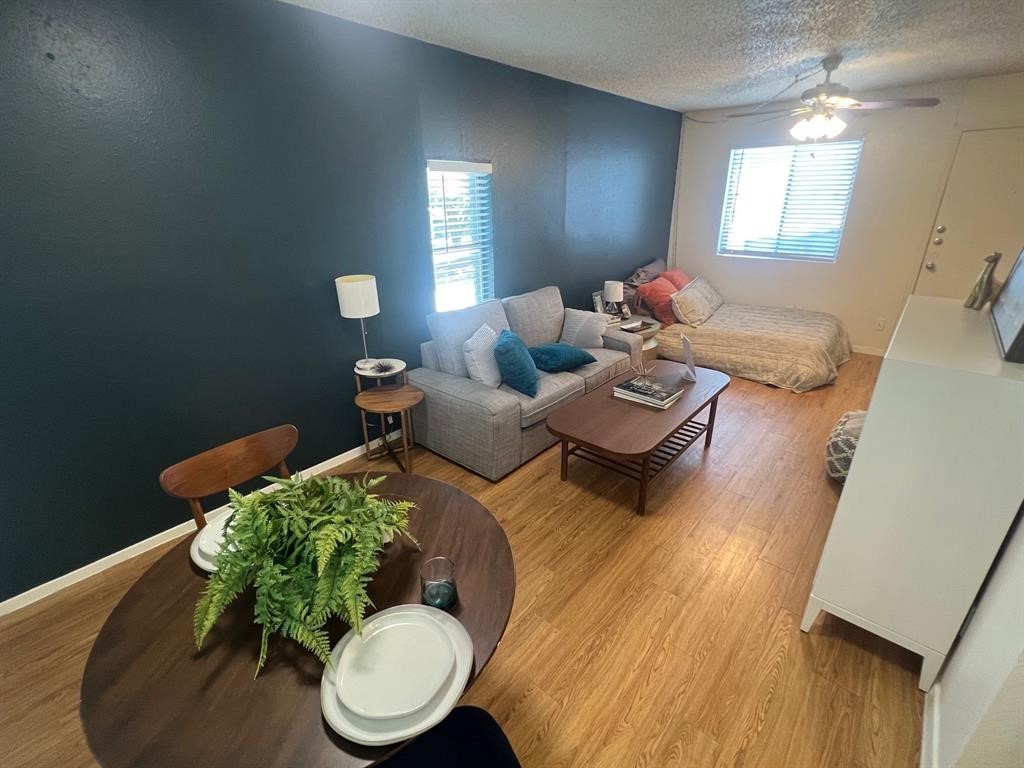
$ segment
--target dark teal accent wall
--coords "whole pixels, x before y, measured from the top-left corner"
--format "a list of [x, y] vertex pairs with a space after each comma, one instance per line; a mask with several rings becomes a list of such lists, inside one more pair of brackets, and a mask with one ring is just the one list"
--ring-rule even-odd
[[186, 504], [163, 496], [156, 475], [172, 462], [229, 439], [287, 421], [298, 425], [301, 440], [289, 464], [302, 469], [361, 442], [350, 365], [361, 353], [357, 323], [338, 316], [333, 277], [367, 271], [378, 278], [382, 314], [367, 321], [372, 353], [416, 361], [432, 299], [424, 169], [427, 157], [492, 161], [497, 291], [502, 295], [557, 283], [568, 303], [585, 307], [601, 283], [667, 251], [681, 115], [268, 0], [65, 0], [4, 0], [0, 7], [0, 459], [0, 599], [16, 594], [190, 518]]

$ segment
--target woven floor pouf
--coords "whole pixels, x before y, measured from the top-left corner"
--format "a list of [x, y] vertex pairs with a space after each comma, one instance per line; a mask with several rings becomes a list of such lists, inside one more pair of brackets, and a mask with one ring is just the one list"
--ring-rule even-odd
[[826, 470], [829, 476], [841, 483], [845, 482], [861, 432], [867, 412], [862, 410], [845, 412], [832, 429], [826, 442]]

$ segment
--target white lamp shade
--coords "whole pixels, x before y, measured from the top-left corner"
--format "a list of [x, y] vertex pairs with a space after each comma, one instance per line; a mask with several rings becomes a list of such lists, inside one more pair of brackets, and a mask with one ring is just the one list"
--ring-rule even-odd
[[364, 318], [374, 316], [380, 313], [375, 277], [371, 275], [348, 275], [339, 277], [335, 280], [339, 306], [341, 316], [347, 318]]
[[605, 281], [603, 294], [606, 301], [616, 303], [622, 302], [624, 293], [622, 281]]

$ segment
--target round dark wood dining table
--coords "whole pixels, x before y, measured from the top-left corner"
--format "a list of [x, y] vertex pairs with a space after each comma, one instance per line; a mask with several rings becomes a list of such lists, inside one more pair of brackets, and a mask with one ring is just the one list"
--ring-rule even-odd
[[[322, 663], [295, 643], [274, 637], [266, 666], [254, 680], [260, 635], [252, 619], [253, 600], [250, 589], [225, 612], [199, 652], [193, 643], [193, 607], [208, 577], [189, 558], [190, 536], [157, 561], [129, 590], [108, 617], [91, 650], [81, 686], [81, 718], [88, 743], [102, 767], [143, 766], [150, 768], [281, 766], [303, 768], [372, 766], [402, 747], [402, 743], [379, 748], [356, 745], [335, 733], [322, 717], [320, 698]], [[466, 628], [474, 644], [474, 665], [469, 684], [482, 672], [502, 637], [511, 612], [515, 590], [514, 562], [508, 540], [499, 523], [483, 505], [461, 490], [440, 481], [416, 475], [389, 474], [376, 493], [412, 499], [418, 507], [410, 512], [410, 528], [421, 548], [402, 538], [386, 548], [368, 591], [377, 609], [420, 602], [419, 568], [424, 560], [441, 554], [455, 561], [459, 603], [451, 612]], [[333, 644], [348, 630], [347, 624], [337, 620], [327, 626]]]

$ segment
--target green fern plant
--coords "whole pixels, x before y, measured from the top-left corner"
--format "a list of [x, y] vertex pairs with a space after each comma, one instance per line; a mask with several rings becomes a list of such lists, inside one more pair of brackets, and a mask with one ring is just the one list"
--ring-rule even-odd
[[402, 534], [412, 539], [408, 529], [408, 511], [415, 506], [412, 501], [381, 498], [370, 491], [383, 481], [383, 476], [351, 482], [333, 475], [294, 480], [267, 477], [281, 486], [273, 491], [245, 494], [229, 491], [232, 515], [225, 527], [224, 543], [216, 561], [216, 568], [194, 609], [194, 635], [198, 649], [227, 606], [249, 587], [255, 586], [254, 621], [263, 628], [256, 675], [265, 664], [269, 638], [274, 632], [294, 640], [330, 665], [330, 641], [323, 625], [333, 616], [339, 616], [361, 634], [364, 612], [371, 603], [366, 588], [379, 565], [379, 555], [385, 542]]

